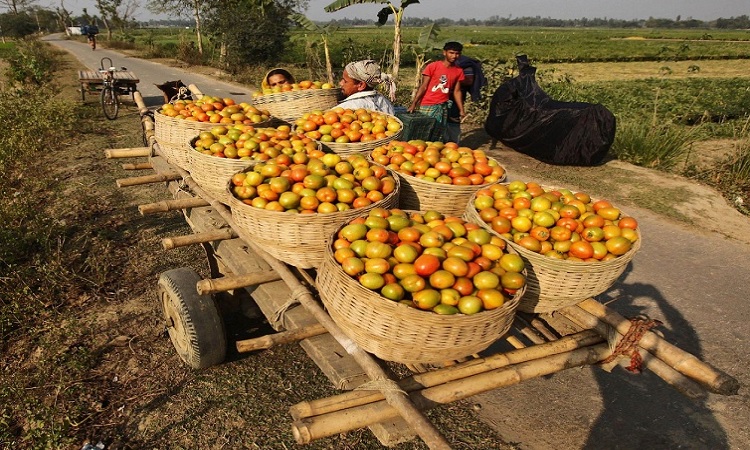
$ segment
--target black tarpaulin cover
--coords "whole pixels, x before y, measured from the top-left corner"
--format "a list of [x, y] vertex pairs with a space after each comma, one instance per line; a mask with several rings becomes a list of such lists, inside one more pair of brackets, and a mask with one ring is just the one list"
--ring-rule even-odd
[[590, 166], [600, 164], [606, 155], [615, 137], [616, 122], [613, 114], [602, 105], [579, 102], [561, 102], [550, 98], [537, 83], [535, 76], [536, 68], [529, 65], [526, 55], [517, 56], [519, 75], [503, 83], [494, 93], [485, 125], [485, 129], [489, 135], [511, 148], [548, 164]]

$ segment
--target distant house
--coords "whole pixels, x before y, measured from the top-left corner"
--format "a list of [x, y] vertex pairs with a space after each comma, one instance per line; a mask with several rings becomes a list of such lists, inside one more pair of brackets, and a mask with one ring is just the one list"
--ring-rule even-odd
[[67, 27], [67, 34], [70, 35], [82, 35], [82, 27], [78, 26], [73, 26], [75, 27]]

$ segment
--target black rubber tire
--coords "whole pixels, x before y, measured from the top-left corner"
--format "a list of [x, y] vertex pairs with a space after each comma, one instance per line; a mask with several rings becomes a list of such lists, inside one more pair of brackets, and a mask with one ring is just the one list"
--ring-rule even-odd
[[158, 283], [158, 296], [163, 316], [166, 321], [168, 334], [178, 354], [183, 361], [194, 369], [200, 369], [220, 364], [225, 360], [227, 347], [224, 323], [211, 295], [199, 295], [196, 286], [201, 277], [190, 268], [178, 268], [161, 273]]
[[105, 88], [101, 93], [101, 103], [104, 114], [109, 120], [113, 120], [117, 117], [119, 109], [119, 101], [116, 93], [113, 88]]

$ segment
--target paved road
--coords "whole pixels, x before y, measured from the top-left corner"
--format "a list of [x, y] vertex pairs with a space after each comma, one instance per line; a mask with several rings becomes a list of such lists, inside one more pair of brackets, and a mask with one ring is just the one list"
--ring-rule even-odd
[[250, 87], [221, 81], [185, 70], [164, 65], [133, 57], [114, 51], [99, 47], [93, 52], [87, 43], [65, 39], [64, 35], [57, 34], [49, 36], [45, 40], [64, 49], [76, 56], [81, 63], [92, 70], [99, 70], [102, 57], [109, 57], [116, 67], [125, 67], [136, 74], [139, 79], [138, 89], [148, 107], [160, 105], [164, 102], [163, 93], [154, 85], [180, 79], [186, 84], [195, 84], [206, 95], [232, 98], [239, 102], [251, 100], [251, 95], [253, 91]]
[[[687, 228], [643, 210], [629, 209], [641, 223], [644, 244], [618, 285], [598, 299], [613, 302], [612, 307], [627, 317], [642, 314], [663, 321], [662, 331], [669, 341], [738, 378], [743, 386], [738, 396], [726, 397], [711, 394], [699, 401], [688, 400], [649, 372], [636, 376], [619, 369], [609, 374], [598, 368], [574, 369], [475, 397], [472, 401], [481, 406], [481, 416], [506, 439], [525, 449], [632, 449], [637, 448], [660, 449], [686, 448], [695, 449], [750, 449], [750, 397], [746, 388], [750, 380], [750, 360], [748, 299], [750, 266], [750, 246], [718, 235]], [[73, 53], [88, 67], [97, 68], [101, 57], [110, 56], [116, 65], [124, 65], [140, 77], [139, 89], [152, 106], [162, 102], [161, 92], [152, 85], [175, 79], [197, 84], [204, 93], [241, 98], [250, 92], [247, 88], [123, 55], [107, 50], [90, 51], [86, 44], [52, 38], [51, 42]], [[509, 167], [509, 179], [518, 179], [513, 170]]]

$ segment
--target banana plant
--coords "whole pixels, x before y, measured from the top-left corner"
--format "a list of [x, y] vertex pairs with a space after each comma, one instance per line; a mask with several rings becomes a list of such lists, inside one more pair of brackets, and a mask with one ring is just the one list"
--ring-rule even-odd
[[323, 8], [327, 12], [334, 12], [356, 4], [386, 4], [387, 6], [383, 8], [377, 13], [378, 21], [378, 26], [385, 25], [390, 15], [394, 15], [393, 69], [392, 74], [393, 78], [397, 83], [401, 56], [401, 26], [404, 10], [411, 4], [419, 3], [419, 0], [401, 0], [400, 6], [396, 7], [390, 0], [338, 0]]
[[429, 62], [426, 58], [429, 53], [438, 48], [436, 41], [440, 31], [439, 27], [435, 22], [423, 27], [420, 33], [417, 44], [408, 45], [408, 47], [415, 56], [415, 61], [416, 71], [413, 95], [420, 85], [422, 76], [421, 72], [425, 65]]
[[299, 13], [292, 13], [289, 17], [290, 19], [302, 28], [308, 31], [320, 34], [324, 50], [326, 65], [326, 72], [329, 84], [334, 84], [332, 64], [331, 62], [328, 44], [328, 37], [334, 32], [338, 30], [338, 28], [330, 24], [320, 27], [304, 15]]

